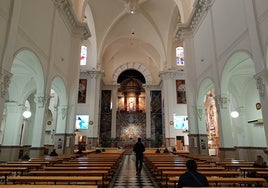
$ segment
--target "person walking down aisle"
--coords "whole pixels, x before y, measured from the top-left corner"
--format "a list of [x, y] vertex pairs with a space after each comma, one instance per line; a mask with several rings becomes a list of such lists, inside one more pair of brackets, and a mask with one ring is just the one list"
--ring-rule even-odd
[[134, 145], [133, 151], [135, 152], [136, 156], [136, 175], [140, 175], [141, 174], [143, 159], [143, 152], [145, 151], [145, 147], [141, 141], [141, 138], [138, 138], [138, 142]]
[[189, 160], [186, 162], [186, 166], [188, 171], [181, 175], [178, 182], [178, 188], [187, 187], [208, 187], [209, 185], [207, 178], [204, 175], [197, 172], [197, 165], [195, 161], [196, 160]]

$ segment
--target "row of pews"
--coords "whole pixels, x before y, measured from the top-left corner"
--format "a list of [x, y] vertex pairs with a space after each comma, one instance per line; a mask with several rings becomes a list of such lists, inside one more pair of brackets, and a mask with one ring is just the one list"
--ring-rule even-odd
[[23, 184], [30, 185], [34, 185], [38, 184], [38, 187], [49, 188], [56, 185], [57, 188], [61, 188], [60, 184], [68, 185], [69, 188], [76, 188], [77, 183], [80, 188], [82, 184], [84, 188], [106, 187], [109, 184], [113, 177], [113, 176], [117, 169], [125, 151], [123, 150], [107, 150], [104, 152], [99, 153], [91, 152], [86, 153], [83, 155], [72, 154], [70, 155], [48, 156], [41, 158], [33, 158], [28, 161], [11, 161], [4, 163], [0, 163], [0, 175], [3, 179], [4, 184], [0, 184], [0, 188], [3, 186], [12, 188], [19, 187]]
[[[181, 175], [187, 170], [186, 166], [186, 162], [188, 159], [192, 159], [196, 160], [198, 167], [198, 171], [203, 174], [207, 176], [210, 186], [249, 186], [247, 185], [261, 186], [266, 185], [266, 179], [265, 179], [268, 175], [268, 168], [257, 168], [253, 167], [253, 162], [249, 161], [237, 160], [224, 158], [224, 159], [216, 157], [202, 155], [190, 154], [188, 153], [172, 155], [173, 154], [160, 154], [151, 152], [149, 153], [145, 153], [144, 157], [144, 161], [147, 167], [150, 171], [153, 176], [160, 185], [166, 187], [172, 186], [176, 187], [180, 175]], [[257, 177], [247, 177], [246, 174], [251, 171], [256, 171]]]

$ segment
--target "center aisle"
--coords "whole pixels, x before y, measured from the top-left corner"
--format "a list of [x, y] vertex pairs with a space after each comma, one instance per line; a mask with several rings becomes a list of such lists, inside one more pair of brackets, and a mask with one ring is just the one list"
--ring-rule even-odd
[[146, 170], [144, 165], [140, 176], [136, 176], [135, 164], [135, 160], [133, 159], [132, 159], [131, 155], [125, 155], [123, 158], [122, 165], [121, 163], [121, 168], [118, 173], [113, 184], [109, 187], [116, 188], [125, 188], [127, 187], [132, 188], [153, 188], [158, 187], [156, 183], [152, 181], [147, 171]]

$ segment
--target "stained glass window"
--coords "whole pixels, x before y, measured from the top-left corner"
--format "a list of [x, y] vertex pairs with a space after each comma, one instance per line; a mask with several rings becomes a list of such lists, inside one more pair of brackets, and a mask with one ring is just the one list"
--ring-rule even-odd
[[81, 46], [81, 50], [80, 61], [80, 65], [86, 65], [87, 55], [87, 47], [85, 46]]
[[184, 48], [180, 46], [176, 48], [176, 64], [179, 66], [183, 66], [184, 64]]

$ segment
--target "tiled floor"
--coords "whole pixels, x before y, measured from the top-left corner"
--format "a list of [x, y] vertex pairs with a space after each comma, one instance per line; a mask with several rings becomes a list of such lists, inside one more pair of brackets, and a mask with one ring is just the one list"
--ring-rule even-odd
[[135, 164], [135, 160], [130, 156], [132, 155], [125, 155], [122, 162], [122, 165], [119, 172], [118, 173], [112, 186], [110, 187], [117, 188], [127, 188], [125, 187], [132, 188], [153, 188], [158, 187], [156, 183], [151, 179], [145, 167], [143, 169], [140, 176], [136, 176]]

